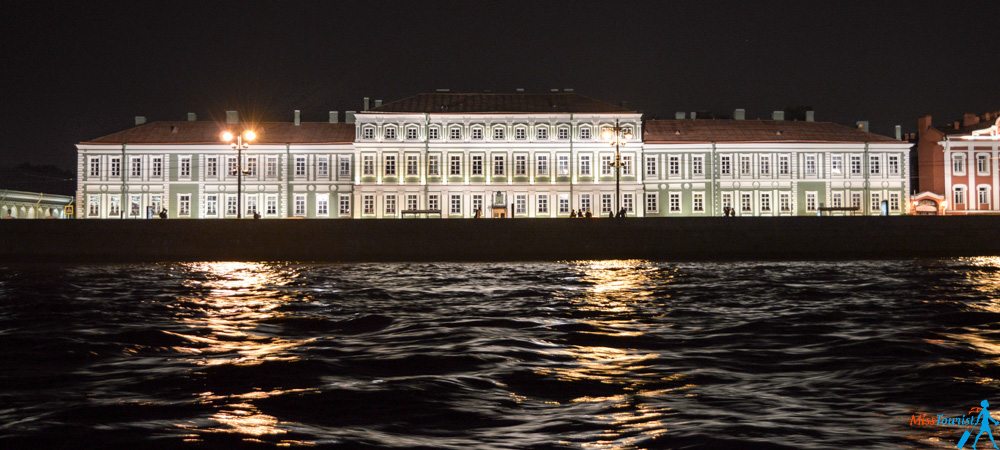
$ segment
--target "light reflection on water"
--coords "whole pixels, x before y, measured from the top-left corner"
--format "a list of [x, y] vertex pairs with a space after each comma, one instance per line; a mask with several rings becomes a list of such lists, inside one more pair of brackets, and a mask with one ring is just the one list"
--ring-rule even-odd
[[75, 433], [96, 444], [156, 447], [182, 441], [187, 447], [292, 446], [475, 448], [563, 447], [609, 449], [689, 447], [861, 448], [911, 446], [951, 447], [955, 430], [911, 428], [906, 422], [913, 411], [957, 411], [1000, 392], [1000, 257], [953, 260], [814, 263], [673, 264], [636, 260], [527, 264], [456, 264], [324, 265], [220, 262], [121, 266], [64, 266], [0, 271], [0, 352], [6, 359], [0, 377], [0, 447], [44, 446]]

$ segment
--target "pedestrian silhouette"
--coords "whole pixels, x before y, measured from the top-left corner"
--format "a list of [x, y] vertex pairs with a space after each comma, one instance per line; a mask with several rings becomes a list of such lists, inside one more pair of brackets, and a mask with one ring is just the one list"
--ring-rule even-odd
[[1000, 425], [1000, 422], [992, 418], [988, 409], [989, 404], [987, 400], [984, 399], [981, 403], [982, 408], [976, 420], [980, 423], [980, 428], [978, 433], [971, 448], [976, 449], [976, 445], [982, 434], [986, 432], [995, 449], [999, 449], [998, 448], [991, 431], [991, 422], [996, 425]]
[[162, 219], [166, 219], [167, 217], [167, 211], [164, 207], [159, 214], [159, 217]]

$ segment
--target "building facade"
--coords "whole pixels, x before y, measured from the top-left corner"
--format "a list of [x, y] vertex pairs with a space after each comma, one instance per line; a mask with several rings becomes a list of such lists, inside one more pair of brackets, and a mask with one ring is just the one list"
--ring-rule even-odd
[[[271, 122], [258, 124], [240, 123], [233, 113], [226, 124], [193, 121], [148, 123], [78, 145], [78, 218], [153, 218], [165, 209], [170, 218], [236, 218], [238, 171], [243, 167], [242, 203], [245, 217], [258, 212], [263, 218], [566, 217], [583, 212], [603, 218], [623, 207], [631, 217], [720, 216], [726, 206], [745, 216], [815, 215], [825, 206], [837, 213], [877, 214], [885, 207], [891, 215], [903, 213], [908, 202], [909, 144], [849, 127], [824, 122], [769, 120], [643, 120], [640, 113], [571, 92], [480, 94], [437, 92], [407, 98], [347, 116], [350, 123]], [[241, 165], [233, 148], [218, 139], [223, 130], [238, 132], [243, 128], [256, 130], [259, 136], [244, 152]], [[617, 125], [633, 136], [616, 149], [602, 138], [602, 130]]]
[[60, 219], [73, 217], [73, 197], [60, 195], [4, 189], [0, 189], [0, 219]]
[[[932, 116], [924, 116], [918, 120], [918, 155], [920, 170], [920, 203], [912, 206], [936, 206], [943, 214], [1000, 214], [1000, 150], [1000, 112], [988, 112], [981, 116], [974, 114], [965, 114], [962, 121], [957, 121], [947, 126], [936, 127], [931, 124]], [[935, 197], [927, 194], [934, 194], [942, 199], [938, 205], [931, 205]]]

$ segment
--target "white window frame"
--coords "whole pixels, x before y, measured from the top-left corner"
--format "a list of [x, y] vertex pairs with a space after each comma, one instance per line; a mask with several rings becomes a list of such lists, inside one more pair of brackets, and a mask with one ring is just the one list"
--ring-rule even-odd
[[383, 198], [383, 217], [395, 217], [398, 213], [398, 199], [396, 194], [385, 194]]
[[178, 177], [186, 180], [190, 180], [192, 176], [192, 159], [190, 155], [180, 156], [179, 159]]
[[397, 127], [393, 125], [386, 125], [383, 130], [383, 140], [397, 140], [398, 136]]
[[548, 177], [549, 173], [548, 154], [535, 154], [536, 164], [536, 177]]
[[307, 196], [304, 194], [293, 194], [293, 217], [305, 217], [307, 214], [307, 209], [306, 200]]
[[549, 214], [549, 194], [537, 194], [536, 199], [536, 208], [537, 214]]
[[338, 215], [342, 217], [350, 217], [351, 213], [351, 194], [338, 194]]
[[364, 194], [362, 197], [362, 215], [368, 216], [372, 216], [376, 214], [375, 209], [375, 194]]
[[513, 176], [527, 176], [527, 155], [523, 154], [515, 154], [514, 159], [514, 172]]
[[[178, 217], [192, 217], [192, 205], [191, 203], [192, 195], [188, 193], [177, 193], [178, 203], [178, 208], [177, 213]], [[115, 196], [111, 198], [114, 200]]]
[[704, 192], [692, 192], [692, 212], [697, 213], [704, 213], [705, 211]]
[[384, 155], [383, 158], [384, 162], [383, 167], [383, 176], [389, 177], [393, 177], [397, 176], [397, 166], [396, 155]]
[[295, 156], [294, 163], [294, 176], [297, 178], [302, 178], [306, 177], [307, 171], [307, 160], [306, 156]]
[[329, 194], [325, 193], [316, 193], [315, 196], [315, 206], [316, 216], [323, 217], [329, 217]]
[[449, 155], [449, 176], [462, 176], [462, 155]]

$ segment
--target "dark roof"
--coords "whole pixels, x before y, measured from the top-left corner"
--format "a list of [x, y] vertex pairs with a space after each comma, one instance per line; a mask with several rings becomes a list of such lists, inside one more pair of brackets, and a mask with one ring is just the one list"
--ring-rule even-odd
[[901, 142], [889, 137], [867, 132], [856, 128], [827, 122], [784, 121], [764, 120], [650, 120], [645, 122], [643, 140], [647, 143], [710, 142]]
[[[83, 144], [220, 144], [220, 134], [226, 129], [240, 129], [235, 126], [206, 121], [157, 121], [82, 142]], [[288, 143], [311, 144], [353, 143], [355, 136], [354, 123], [304, 122], [297, 126], [290, 122], [264, 122], [251, 126], [258, 136], [255, 142], [263, 144], [284, 144]]]
[[956, 130], [953, 124], [948, 125], [934, 126], [945, 135], [970, 135], [974, 131], [991, 127], [995, 124], [990, 121], [980, 121], [979, 123], [961, 127]]
[[387, 103], [371, 111], [378, 112], [445, 113], [594, 113], [617, 112], [635, 112], [626, 108], [571, 92], [529, 93], [460, 93], [436, 92], [434, 93], [424, 93]]

